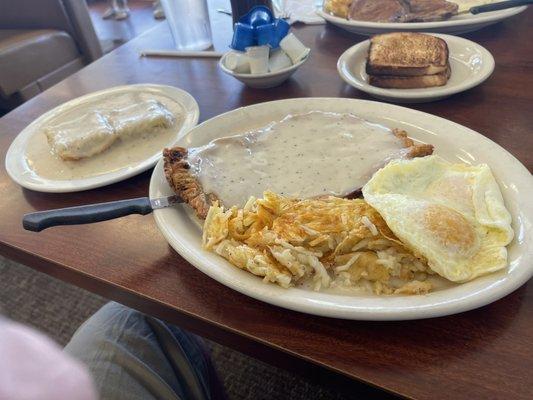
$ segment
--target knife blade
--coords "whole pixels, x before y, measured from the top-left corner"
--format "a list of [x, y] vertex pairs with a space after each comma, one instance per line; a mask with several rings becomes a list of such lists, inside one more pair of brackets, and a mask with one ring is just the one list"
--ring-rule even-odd
[[133, 214], [148, 215], [154, 210], [169, 207], [184, 202], [179, 196], [173, 195], [167, 197], [151, 199], [146, 197], [79, 206], [37, 212], [25, 214], [22, 221], [24, 229], [31, 231], [38, 232], [53, 226], [85, 224], [99, 222], [122, 217], [128, 215]]
[[493, 11], [500, 10], [526, 5], [533, 4], [533, 0], [511, 0], [507, 1], [504, 1], [486, 4], [469, 8], [458, 12], [457, 15], [470, 13], [475, 15], [481, 13]]
[[171, 195], [173, 196], [161, 197], [163, 198], [150, 199], [150, 203], [153, 210], [158, 209], [169, 207], [183, 202], [183, 201], [180, 197], [176, 195]]

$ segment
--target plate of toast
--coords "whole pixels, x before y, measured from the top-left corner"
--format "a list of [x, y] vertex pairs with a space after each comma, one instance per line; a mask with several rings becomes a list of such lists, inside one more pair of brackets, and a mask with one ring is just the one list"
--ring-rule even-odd
[[412, 32], [395, 32], [375, 36], [348, 49], [338, 58], [337, 69], [342, 79], [348, 84], [379, 99], [400, 103], [417, 103], [435, 101], [472, 88], [484, 82], [493, 72], [495, 65], [493, 56], [482, 46], [463, 38], [441, 34], [427, 34]]

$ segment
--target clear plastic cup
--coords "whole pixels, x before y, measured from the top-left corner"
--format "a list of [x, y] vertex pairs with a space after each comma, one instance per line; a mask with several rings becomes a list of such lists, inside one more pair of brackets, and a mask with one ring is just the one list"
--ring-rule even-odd
[[292, 61], [282, 49], [278, 49], [276, 50], [272, 50], [270, 55], [269, 62], [269, 72], [276, 72], [291, 66], [292, 65]]
[[286, 36], [280, 42], [280, 46], [291, 59], [294, 64], [298, 63], [301, 60], [307, 56], [310, 50], [310, 49], [305, 46], [293, 33], [290, 33]]
[[245, 53], [232, 52], [228, 52], [225, 58], [225, 66], [229, 69], [236, 73], [250, 73], [250, 66], [249, 59]]
[[269, 46], [254, 46], [246, 48], [246, 54], [248, 58], [250, 66], [251, 74], [259, 74], [268, 73], [269, 50], [270, 50]]
[[212, 45], [212, 36], [208, 11], [207, 0], [161, 0], [165, 15], [169, 25], [175, 44], [176, 50], [204, 50], [208, 48]]

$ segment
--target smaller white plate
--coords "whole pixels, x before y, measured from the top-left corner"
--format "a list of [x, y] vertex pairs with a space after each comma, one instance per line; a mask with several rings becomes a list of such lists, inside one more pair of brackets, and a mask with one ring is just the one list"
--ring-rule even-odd
[[85, 95], [67, 102], [45, 113], [21, 131], [12, 143], [6, 155], [5, 167], [9, 175], [15, 182], [24, 187], [35, 191], [61, 193], [82, 191], [108, 185], [132, 177], [153, 167], [160, 158], [162, 149], [155, 151], [147, 151], [146, 158], [132, 165], [127, 165], [95, 175], [77, 179], [60, 180], [47, 178], [39, 175], [28, 165], [26, 157], [29, 141], [37, 135], [43, 135], [42, 128], [48, 124], [57, 121], [64, 122], [71, 115], [93, 110], [102, 102], [116, 99], [122, 96], [154, 96], [164, 103], [171, 102], [177, 103], [183, 110], [183, 115], [180, 124], [176, 126], [171, 139], [165, 146], [171, 146], [197, 124], [199, 117], [199, 107], [194, 98], [187, 92], [178, 88], [170, 86], [150, 84], [139, 84], [114, 87]]
[[493, 72], [495, 65], [494, 59], [490, 52], [483, 47], [469, 40], [455, 36], [440, 34], [431, 34], [446, 41], [449, 49], [449, 58], [451, 69], [451, 76], [445, 86], [415, 89], [389, 89], [376, 87], [369, 84], [365, 69], [370, 40], [364, 41], [346, 50], [340, 57], [337, 64], [337, 69], [342, 79], [350, 85], [379, 99], [400, 103], [415, 103], [436, 101], [457, 93], [467, 90], [480, 84], [488, 78]]

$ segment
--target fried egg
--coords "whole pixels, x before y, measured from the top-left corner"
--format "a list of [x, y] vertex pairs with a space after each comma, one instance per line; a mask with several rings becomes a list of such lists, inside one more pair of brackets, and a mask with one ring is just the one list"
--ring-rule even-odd
[[499, 187], [489, 167], [485, 164], [474, 166], [463, 164], [452, 164], [436, 156], [393, 161], [376, 173], [363, 189], [363, 194], [366, 201], [378, 211], [394, 234], [413, 252], [426, 258], [431, 269], [448, 280], [456, 282], [465, 282], [486, 274], [505, 268], [507, 264], [507, 246], [511, 241], [514, 234], [511, 225], [511, 217], [506, 207]]

